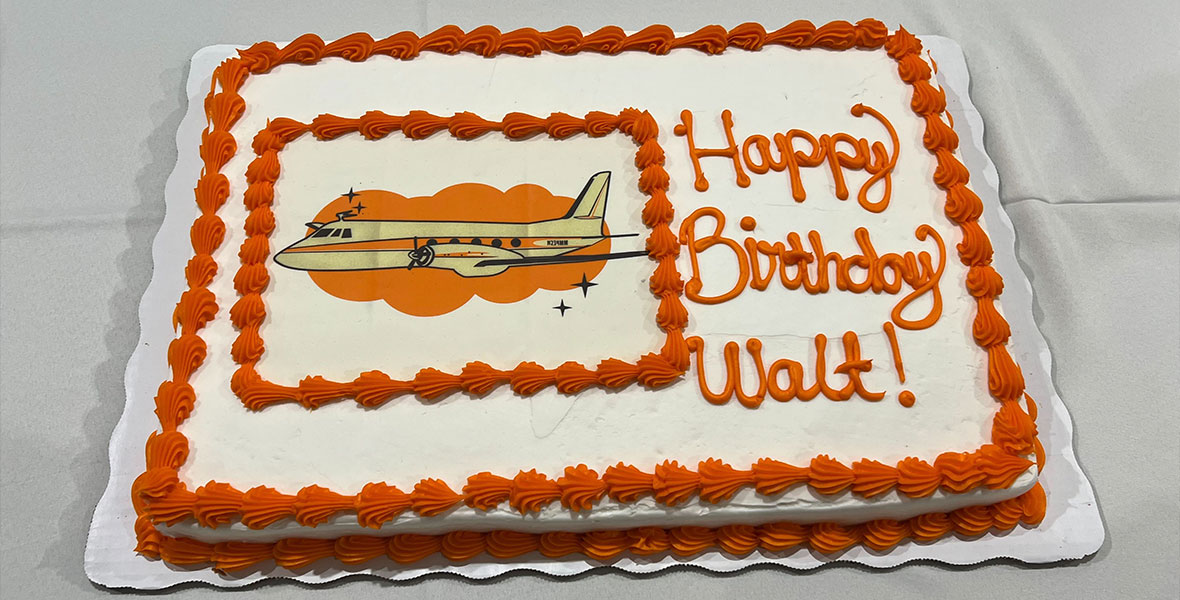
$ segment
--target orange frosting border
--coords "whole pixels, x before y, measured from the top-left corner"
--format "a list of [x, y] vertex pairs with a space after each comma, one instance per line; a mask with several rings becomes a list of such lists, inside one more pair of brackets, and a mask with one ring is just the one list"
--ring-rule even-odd
[[495, 559], [510, 559], [534, 552], [551, 559], [579, 554], [591, 560], [608, 561], [626, 552], [639, 556], [669, 554], [687, 558], [714, 549], [737, 557], [760, 551], [783, 553], [805, 547], [826, 555], [838, 554], [857, 544], [881, 553], [907, 541], [928, 543], [950, 534], [973, 538], [992, 531], [1001, 532], [1013, 529], [1018, 524], [1034, 527], [1044, 518], [1046, 497], [1039, 484], [1028, 493], [992, 505], [966, 507], [946, 513], [928, 513], [904, 520], [881, 519], [850, 526], [829, 522], [810, 524], [776, 522], [759, 525], [729, 525], [716, 528], [685, 526], [671, 528], [649, 527], [579, 533], [567, 532], [530, 533], [509, 530], [457, 531], [439, 535], [401, 534], [385, 537], [354, 535], [332, 539], [288, 538], [272, 543], [230, 542], [213, 543], [161, 535], [150, 522], [136, 521], [137, 552], [180, 566], [210, 565], [224, 572], [242, 571], [269, 560], [286, 569], [301, 570], [329, 557], [345, 565], [354, 565], [385, 557], [400, 564], [412, 564], [438, 553], [452, 562], [467, 562], [483, 554]]
[[[390, 537], [348, 536], [333, 540], [286, 539], [273, 544], [234, 542], [215, 544], [161, 535], [153, 523], [178, 521], [192, 516], [204, 525], [217, 526], [239, 516], [259, 527], [290, 515], [311, 526], [341, 511], [356, 510], [361, 523], [380, 524], [409, 508], [424, 516], [436, 515], [461, 501], [475, 507], [490, 507], [506, 500], [525, 513], [557, 498], [573, 509], [587, 508], [605, 493], [625, 503], [649, 492], [668, 505], [696, 495], [719, 502], [744, 485], [754, 484], [762, 493], [776, 493], [804, 481], [822, 494], [851, 490], [868, 497], [896, 487], [903, 494], [918, 498], [940, 487], [953, 493], [985, 485], [1007, 488], [1019, 473], [1006, 478], [1006, 468], [982, 466], [986, 460], [1013, 466], [1031, 453], [1041, 469], [1045, 453], [1036, 435], [1036, 406], [1024, 391], [1023, 375], [1005, 348], [1010, 328], [993, 304], [1003, 288], [1002, 277], [991, 267], [991, 244], [978, 223], [983, 203], [966, 185], [970, 173], [953, 155], [958, 139], [944, 117], [945, 94], [928, 83], [932, 72], [920, 55], [921, 43], [901, 27], [892, 36], [878, 20], [863, 20], [854, 25], [840, 20], [818, 27], [800, 20], [769, 34], [759, 24], [747, 23], [729, 30], [713, 25], [679, 38], [667, 26], [654, 25], [628, 37], [618, 27], [606, 27], [587, 35], [570, 26], [543, 33], [528, 28], [507, 33], [485, 26], [466, 33], [451, 25], [422, 37], [406, 31], [379, 41], [359, 32], [326, 45], [310, 33], [281, 48], [262, 41], [218, 66], [205, 105], [208, 121], [199, 152], [205, 165], [195, 191], [200, 214], [190, 230], [194, 254], [185, 269], [188, 285], [173, 316], [180, 334], [167, 349], [172, 378], [161, 384], [155, 401], [162, 431], [151, 433], [146, 446], [147, 468], [132, 485], [138, 553], [175, 564], [211, 563], [221, 570], [238, 570], [268, 559], [294, 570], [331, 555], [351, 565], [385, 554], [400, 562], [411, 562], [439, 552], [452, 561], [468, 560], [484, 552], [502, 559], [538, 549], [548, 557], [579, 553], [602, 561], [627, 550], [641, 555], [668, 551], [686, 556], [715, 546], [737, 556], [759, 548], [777, 552], [804, 543], [820, 553], [832, 554], [858, 543], [882, 551], [905, 539], [927, 542], [949, 534], [979, 535], [991, 529], [1004, 530], [1021, 523], [1034, 527], [1045, 515], [1045, 495], [1040, 483], [1019, 497], [991, 505], [919, 516], [905, 521], [872, 521], [852, 527], [833, 524], [706, 527], [653, 528], [584, 533], [456, 532], [436, 536], [405, 534]], [[882, 48], [897, 61], [900, 78], [913, 87], [912, 109], [928, 123], [924, 143], [937, 160], [934, 182], [947, 193], [945, 212], [965, 236], [956, 250], [969, 268], [966, 286], [978, 303], [973, 336], [988, 353], [988, 387], [1000, 406], [993, 421], [992, 442], [973, 453], [944, 453], [931, 465], [915, 458], [903, 460], [894, 468], [863, 459], [850, 468], [822, 455], [804, 469], [765, 459], [747, 471], [738, 471], [715, 459], [700, 463], [697, 473], [668, 460], [649, 475], [622, 463], [607, 469], [602, 478], [583, 465], [566, 468], [566, 476], [554, 482], [533, 470], [510, 480], [489, 474], [472, 475], [461, 496], [439, 480], [423, 479], [409, 495], [383, 483], [370, 483], [357, 496], [345, 496], [311, 485], [293, 497], [262, 486], [243, 493], [213, 481], [189, 493], [177, 475], [188, 454], [187, 439], [176, 429], [194, 409], [195, 393], [188, 380], [205, 359], [206, 346], [198, 333], [219, 310], [208, 286], [218, 268], [211, 255], [222, 243], [225, 225], [215, 213], [229, 195], [228, 180], [219, 171], [238, 148], [229, 130], [246, 108], [238, 90], [251, 73], [263, 73], [281, 63], [311, 64], [331, 55], [358, 62], [378, 53], [409, 60], [421, 52], [536, 55], [542, 51], [558, 53], [643, 51], [659, 55], [684, 46], [715, 55], [730, 46], [752, 51], [768, 44], [837, 50]]]
[[[494, 122], [468, 112], [442, 117], [418, 110], [399, 117], [373, 110], [356, 119], [324, 114], [306, 124], [287, 118], [275, 118], [254, 137], [252, 146], [257, 157], [247, 168], [245, 239], [239, 252], [241, 265], [233, 280], [240, 298], [229, 313], [239, 333], [230, 351], [239, 368], [231, 378], [231, 389], [252, 411], [283, 402], [296, 402], [311, 410], [331, 401], [350, 397], [363, 406], [377, 406], [396, 396], [411, 393], [430, 400], [459, 390], [480, 395], [506, 383], [519, 395], [530, 395], [552, 385], [564, 394], [576, 394], [592, 384], [618, 389], [636, 382], [650, 388], [664, 387], [686, 373], [690, 356], [683, 334], [689, 316], [680, 298], [684, 285], [674, 263], [680, 247], [669, 227], [675, 211], [666, 194], [669, 178], [663, 167], [665, 154], [657, 142], [658, 126], [649, 113], [629, 108], [618, 113], [590, 112], [583, 119], [559, 112], [546, 118], [513, 112]], [[319, 140], [331, 140], [350, 133], [360, 133], [366, 140], [379, 140], [399, 130], [410, 139], [422, 139], [444, 130], [459, 139], [470, 140], [495, 131], [514, 141], [544, 134], [560, 140], [579, 134], [601, 137], [617, 131], [631, 138], [638, 147], [634, 162], [640, 173], [638, 187], [648, 198], [641, 217], [650, 232], [645, 244], [648, 256], [656, 263], [649, 290], [659, 301], [655, 320], [666, 336], [659, 353], [648, 353], [632, 363], [613, 358], [605, 359], [592, 369], [571, 360], [549, 370], [534, 362], [523, 362], [509, 370], [500, 370], [482, 362], [470, 362], [456, 375], [425, 366], [410, 380], [394, 380], [381, 371], [366, 371], [350, 382], [338, 382], [309, 374], [295, 386], [283, 386], [262, 378], [255, 366], [265, 352], [260, 330], [266, 315], [263, 293], [269, 284], [269, 237], [274, 228], [274, 185], [280, 174], [279, 154], [287, 144], [310, 132]]]
[[[570, 511], [589, 511], [604, 496], [621, 503], [630, 503], [648, 495], [664, 506], [679, 506], [694, 497], [714, 505], [729, 499], [740, 489], [750, 487], [769, 497], [803, 484], [822, 496], [848, 492], [869, 499], [895, 490], [901, 495], [915, 499], [929, 496], [938, 491], [958, 495], [978, 488], [1007, 489], [1034, 462], [998, 444], [988, 444], [973, 452], [946, 452], [931, 463], [912, 456], [890, 465], [866, 458], [847, 465], [822, 454], [803, 467], [764, 457], [745, 470], [713, 458], [698, 462], [695, 469], [668, 459], [647, 472], [621, 461], [600, 473], [582, 464], [565, 468], [562, 476], [553, 479], [532, 469], [509, 478], [484, 471], [470, 476], [457, 491], [445, 481], [426, 477], [407, 492], [384, 482], [368, 483], [358, 494], [341, 494], [317, 485], [306, 486], [292, 496], [263, 485], [241, 491], [227, 483], [211, 481], [192, 491], [172, 473], [160, 471], [161, 478], [148, 488], [166, 488], [144, 502], [142, 514], [154, 523], [175, 524], [191, 518], [208, 528], [238, 520], [251, 529], [261, 529], [287, 517], [304, 526], [314, 527], [340, 514], [354, 513], [362, 526], [377, 529], [407, 510], [423, 517], [436, 516], [462, 505], [485, 511], [504, 504], [520, 514], [534, 513], [556, 502]], [[149, 439], [148, 464], [165, 466], [187, 451], [187, 445], [178, 431]], [[1032, 450], [1031, 443], [1006, 437], [1008, 443]]]

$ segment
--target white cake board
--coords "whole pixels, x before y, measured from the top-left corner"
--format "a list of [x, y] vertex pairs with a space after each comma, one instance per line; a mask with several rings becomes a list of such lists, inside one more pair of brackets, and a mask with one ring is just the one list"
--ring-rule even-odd
[[158, 384], [168, 377], [165, 350], [172, 339], [171, 312], [185, 286], [182, 267], [190, 256], [189, 229], [197, 213], [192, 191], [201, 168], [197, 149], [205, 122], [203, 102], [214, 69], [223, 59], [236, 55], [237, 46], [221, 45], [205, 47], [193, 56], [186, 89], [190, 104], [177, 132], [178, 161], [165, 186], [166, 218], [153, 244], [154, 271], [139, 308], [141, 337], [125, 371], [126, 404], [109, 446], [110, 479], [93, 517], [85, 554], [85, 572], [94, 583], [111, 588], [161, 589], [187, 582], [202, 582], [223, 587], [240, 587], [268, 578], [286, 578], [308, 583], [323, 583], [358, 573], [394, 580], [408, 580], [440, 571], [480, 580], [516, 570], [531, 570], [561, 577], [605, 566], [635, 573], [650, 573], [685, 563], [717, 572], [733, 572], [758, 564], [774, 564], [795, 569], [811, 569], [831, 563], [853, 563], [885, 569], [920, 559], [965, 566], [1000, 557], [1032, 564], [1084, 558], [1098, 550], [1105, 536], [1092, 488], [1074, 457], [1072, 421], [1050, 378], [1053, 358], [1034, 320], [1032, 289], [1015, 256], [1015, 232], [998, 199], [998, 172], [983, 148], [983, 119], [968, 97], [969, 75], [961, 48], [952, 40], [937, 36], [919, 37], [938, 67], [937, 81], [947, 90], [948, 111], [954, 118], [963, 160], [974, 177], [970, 185], [983, 201], [997, 269], [1005, 275], [1006, 286], [1000, 304], [1013, 332], [1010, 348], [1025, 372], [1027, 389], [1040, 408], [1037, 422], [1047, 455], [1047, 466], [1039, 478], [1048, 493], [1047, 515], [1038, 529], [1019, 528], [1002, 535], [987, 535], [969, 541], [950, 536], [929, 544], [904, 543], [885, 555], [857, 545], [832, 559], [801, 548], [783, 556], [759, 551], [738, 559], [714, 550], [686, 560], [672, 556], [649, 560], [625, 557], [607, 563], [585, 559], [553, 560], [534, 553], [513, 560], [452, 565], [438, 555], [407, 568], [388, 561], [375, 563], [376, 567], [347, 567], [325, 560], [300, 573], [272, 566], [237, 576], [220, 574], [208, 568], [189, 569], [148, 560], [135, 553], [134, 514], [130, 497], [131, 482], [144, 470], [143, 446], [150, 432], [158, 429], [153, 400]]

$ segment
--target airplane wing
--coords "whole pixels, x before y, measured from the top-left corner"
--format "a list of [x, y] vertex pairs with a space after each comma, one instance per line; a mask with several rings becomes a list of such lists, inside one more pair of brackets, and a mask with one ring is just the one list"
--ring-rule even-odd
[[628, 258], [648, 255], [647, 251], [632, 251], [628, 252], [601, 254], [571, 254], [552, 256], [523, 257], [515, 258], [494, 258], [476, 262], [475, 267], [512, 266], [551, 264], [562, 264], [586, 262], [592, 262], [622, 258]]

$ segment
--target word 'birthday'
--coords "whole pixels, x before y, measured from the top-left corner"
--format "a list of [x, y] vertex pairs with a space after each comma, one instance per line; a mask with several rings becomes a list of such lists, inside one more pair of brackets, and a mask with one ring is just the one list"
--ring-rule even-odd
[[[942, 305], [939, 283], [945, 266], [946, 252], [944, 241], [933, 227], [925, 224], [917, 226], [914, 236], [919, 241], [932, 240], [937, 256], [937, 264], [929, 251], [878, 254], [866, 228], [860, 227], [853, 232], [860, 253], [845, 256], [833, 251], [825, 251], [820, 234], [812, 229], [807, 235], [808, 249], [797, 232], [788, 233], [785, 244], [747, 237], [741, 242], [723, 234], [726, 218], [716, 207], [701, 207], [685, 218], [679, 231], [679, 242], [687, 248], [692, 274], [684, 289], [687, 298], [700, 304], [718, 304], [735, 298], [747, 287], [764, 292], [776, 277], [785, 289], [794, 290], [801, 288], [809, 294], [828, 293], [832, 288], [853, 293], [898, 294], [905, 288], [909, 290], [892, 308], [891, 319], [899, 327], [912, 330], [929, 328], [941, 317]], [[713, 249], [735, 258], [738, 266], [736, 280], [727, 291], [714, 295], [703, 294], [704, 275], [699, 256]], [[931, 296], [929, 312], [920, 318], [908, 318], [902, 314], [911, 303], [924, 295]], [[757, 225], [755, 219], [747, 216], [740, 220], [741, 229], [752, 232]], [[713, 228], [698, 232], [697, 221], [706, 217], [713, 218]]]
[[[888, 208], [892, 187], [891, 175], [898, 158], [898, 136], [891, 123], [876, 109], [858, 103], [849, 110], [854, 117], [861, 117], [867, 114], [882, 124], [890, 138], [892, 150], [887, 149], [884, 143], [856, 137], [846, 133], [823, 134], [818, 137], [804, 130], [792, 129], [784, 133], [774, 133], [772, 137], [759, 134], [748, 136], [739, 146], [734, 135], [734, 122], [731, 110], [723, 110], [721, 117], [727, 144], [722, 147], [701, 148], [694, 132], [694, 119], [691, 110], [682, 110], [681, 121], [673, 130], [676, 135], [685, 137], [695, 177], [694, 186], [698, 191], [707, 191], [709, 184], [701, 165], [701, 158], [716, 157], [728, 158], [734, 171], [737, 185], [744, 188], [750, 186], [751, 180], [746, 170], [758, 174], [787, 171], [792, 195], [796, 202], [803, 202], [807, 196], [800, 174], [800, 169], [819, 167], [826, 163], [831, 172], [837, 199], [846, 200], [849, 196], [845, 171], [864, 171], [870, 175], [857, 192], [858, 204], [870, 212], [879, 213]], [[879, 184], [883, 187], [879, 198], [870, 200], [870, 191]], [[796, 148], [796, 142], [801, 140], [809, 146], [806, 150]]]

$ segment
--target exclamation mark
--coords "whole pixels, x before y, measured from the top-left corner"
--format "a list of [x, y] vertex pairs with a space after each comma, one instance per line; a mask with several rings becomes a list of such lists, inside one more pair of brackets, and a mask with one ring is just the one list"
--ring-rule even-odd
[[[889, 341], [893, 360], [897, 374], [901, 383], [905, 383], [905, 374], [894, 325], [891, 321], [886, 321], [883, 325], [883, 329]], [[912, 407], [915, 401], [915, 397], [913, 393], [908, 390], [904, 390], [898, 395], [898, 400], [900, 404], [906, 407]]]

